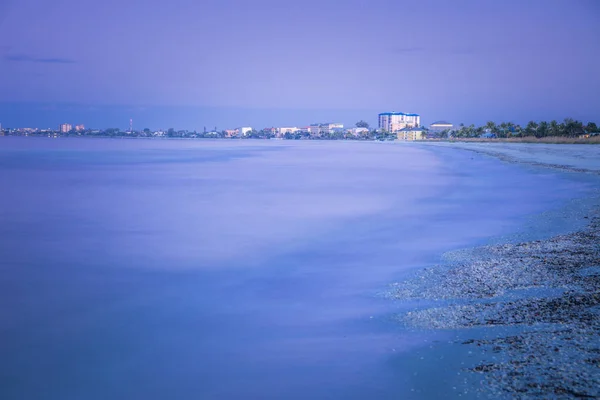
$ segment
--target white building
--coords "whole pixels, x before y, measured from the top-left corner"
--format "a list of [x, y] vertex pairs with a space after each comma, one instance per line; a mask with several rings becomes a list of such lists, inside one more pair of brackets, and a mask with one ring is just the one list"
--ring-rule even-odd
[[238, 134], [241, 136], [246, 136], [247, 133], [252, 131], [252, 128], [250, 127], [241, 127], [239, 128], [238, 129]]
[[394, 133], [408, 127], [420, 127], [420, 116], [417, 114], [397, 112], [388, 112], [386, 113], [380, 113], [378, 118], [379, 124], [379, 129], [385, 131]]
[[277, 128], [277, 133], [282, 136], [286, 134], [286, 133], [293, 134], [294, 134], [299, 131], [299, 128], [295, 127], [279, 127], [281, 128]]
[[453, 128], [453, 124], [449, 122], [445, 121], [436, 121], [430, 125], [430, 129], [433, 131], [437, 131], [452, 130]]
[[339, 124], [329, 123], [327, 124], [322, 124], [321, 127], [321, 131], [323, 132], [332, 133], [338, 131], [340, 131], [344, 129], [344, 124]]
[[72, 125], [70, 124], [64, 123], [66, 124], [61, 124], [59, 127], [59, 131], [62, 133], [67, 133], [71, 131], [72, 129]]
[[313, 135], [317, 135], [328, 134], [338, 131], [343, 130], [343, 124], [339, 123], [321, 123], [319, 124], [311, 124], [309, 128], [309, 132]]
[[350, 133], [351, 133], [356, 136], [357, 136], [364, 133], [368, 133], [369, 131], [369, 129], [364, 127], [356, 127], [350, 129]]

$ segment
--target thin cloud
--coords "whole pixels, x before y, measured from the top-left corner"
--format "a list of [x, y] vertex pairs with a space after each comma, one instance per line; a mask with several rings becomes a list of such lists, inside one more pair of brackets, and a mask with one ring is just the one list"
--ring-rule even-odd
[[46, 58], [34, 57], [27, 55], [17, 54], [19, 55], [7, 55], [3, 58], [7, 61], [14, 62], [44, 63], [47, 64], [73, 64], [77, 62], [73, 59], [63, 58]]

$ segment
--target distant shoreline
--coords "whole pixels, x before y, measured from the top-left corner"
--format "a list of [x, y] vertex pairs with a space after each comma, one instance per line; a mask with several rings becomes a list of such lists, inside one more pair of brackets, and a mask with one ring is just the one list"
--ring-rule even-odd
[[556, 144], [600, 144], [600, 135], [580, 138], [558, 136], [537, 138], [532, 136], [526, 137], [502, 138], [453, 138], [449, 139], [445, 138], [441, 139], [436, 138], [415, 140], [385, 140], [353, 138], [307, 138], [297, 139], [275, 138], [252, 138], [230, 137], [226, 138], [222, 137], [176, 137], [154, 136], [136, 136], [118, 135], [114, 136], [106, 135], [43, 135], [39, 134], [21, 135], [0, 135], [0, 137], [25, 137], [48, 138], [82, 138], [123, 139], [147, 139], [170, 140], [231, 140], [284, 141], [340, 141], [363, 142], [377, 142], [381, 141], [407, 143], [478, 143], [523, 143]]

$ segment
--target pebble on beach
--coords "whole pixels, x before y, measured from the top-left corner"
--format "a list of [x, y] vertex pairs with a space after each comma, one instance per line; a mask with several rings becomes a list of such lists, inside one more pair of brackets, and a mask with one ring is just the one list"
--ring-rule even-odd
[[410, 327], [421, 329], [463, 329], [473, 327], [521, 327], [518, 334], [487, 339], [472, 339], [462, 342], [467, 346], [476, 346], [486, 352], [503, 354], [502, 361], [487, 362], [469, 369], [470, 373], [483, 374], [486, 385], [481, 388], [488, 396], [555, 398], [573, 397], [600, 398], [600, 216], [590, 216], [588, 228], [575, 233], [557, 236], [548, 239], [514, 244], [494, 245], [452, 253], [450, 265], [427, 268], [406, 281], [394, 284], [388, 294], [395, 299], [422, 299], [438, 301], [439, 306], [416, 310], [397, 316], [400, 321]]

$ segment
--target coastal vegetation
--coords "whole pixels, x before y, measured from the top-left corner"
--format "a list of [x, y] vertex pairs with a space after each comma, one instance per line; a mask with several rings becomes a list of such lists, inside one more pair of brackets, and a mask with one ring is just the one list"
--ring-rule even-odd
[[[536, 143], [559, 144], [600, 144], [600, 135], [594, 135], [586, 136], [588, 135], [580, 137], [572, 137], [552, 136], [542, 137], [528, 136], [520, 137], [498, 138], [487, 138], [483, 137], [467, 138], [451, 138], [449, 141], [472, 142], [492, 142], [515, 143]], [[439, 139], [439, 141], [448, 141], [447, 139]]]
[[506, 139], [511, 138], [545, 138], [549, 137], [556, 138], [560, 137], [569, 138], [590, 137], [600, 134], [600, 129], [595, 122], [584, 123], [567, 117], [563, 122], [551, 121], [530, 121], [524, 126], [510, 122], [503, 122], [498, 124], [492, 121], [488, 121], [485, 125], [477, 126], [472, 124], [468, 126], [460, 124], [458, 128], [439, 132], [438, 138], [502, 138]]

